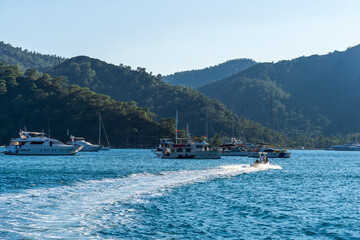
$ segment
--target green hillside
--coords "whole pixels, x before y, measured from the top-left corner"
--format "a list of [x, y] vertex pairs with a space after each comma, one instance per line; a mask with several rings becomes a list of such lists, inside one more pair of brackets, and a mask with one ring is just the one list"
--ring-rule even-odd
[[18, 47], [14, 47], [9, 44], [5, 44], [4, 42], [0, 41], [0, 62], [5, 62], [10, 65], [15, 65], [19, 67], [23, 72], [28, 69], [35, 69], [43, 71], [50, 67], [62, 62], [66, 59], [64, 58], [53, 55], [47, 55], [29, 51]]
[[147, 109], [138, 107], [135, 102], [116, 102], [107, 96], [94, 93], [88, 89], [73, 85], [65, 86], [64, 79], [60, 77], [54, 78], [47, 74], [39, 75], [36, 70], [27, 70], [23, 76], [19, 68], [0, 63], [0, 145], [9, 143], [11, 137], [18, 137], [19, 129], [26, 129], [32, 131], [39, 131], [51, 129], [51, 135], [63, 141], [70, 140], [66, 130], [69, 129], [71, 134], [84, 137], [90, 141], [96, 143], [98, 138], [98, 112], [100, 112], [109, 137], [110, 143], [114, 146], [152, 146], [158, 143], [159, 137], [170, 137], [174, 135], [174, 119], [162, 119], [157, 122], [153, 120], [154, 114]]
[[[49, 72], [52, 76], [66, 76], [70, 84], [75, 84], [83, 87], [87, 87], [95, 92], [111, 96], [113, 99], [121, 101], [135, 101], [142, 107], [146, 107], [156, 114], [158, 118], [163, 118], [174, 117], [177, 109], [179, 112], [179, 126], [184, 129], [188, 123], [193, 135], [204, 136], [206, 133], [206, 111], [208, 114], [208, 131], [210, 138], [217, 134], [230, 136], [232, 133], [232, 114], [224, 105], [215, 100], [212, 100], [200, 93], [196, 90], [179, 86], [171, 86], [161, 81], [161, 75], [155, 76], [148, 73], [142, 68], [138, 68], [134, 70], [127, 66], [117, 66], [95, 59], [83, 56], [79, 56], [68, 60], [52, 68]], [[267, 142], [272, 141], [272, 132], [259, 124], [240, 117], [234, 117], [235, 127], [235, 135], [245, 137], [249, 141], [262, 141]], [[276, 134], [276, 142], [282, 144], [284, 141], [280, 135]]]
[[162, 80], [167, 83], [171, 83], [173, 85], [181, 85], [195, 88], [208, 83], [215, 81], [220, 80], [233, 74], [239, 72], [258, 63], [250, 59], [246, 59], [238, 59], [230, 60], [220, 64], [202, 69], [188, 71], [178, 72], [167, 76], [163, 76]]
[[289, 61], [282, 61], [274, 64], [270, 63], [261, 63], [247, 69], [222, 80], [200, 87], [200, 91], [210, 97], [215, 98], [231, 107], [230, 95], [234, 98], [236, 112], [244, 111], [246, 116], [270, 127], [270, 102], [269, 97], [273, 95], [273, 108], [275, 127], [278, 130], [294, 136], [307, 136], [319, 134], [327, 135], [336, 134], [347, 134], [360, 132], [360, 112], [356, 110], [356, 105], [360, 99], [360, 45], [341, 52], [336, 51], [322, 56], [316, 55], [308, 57], [302, 57]]

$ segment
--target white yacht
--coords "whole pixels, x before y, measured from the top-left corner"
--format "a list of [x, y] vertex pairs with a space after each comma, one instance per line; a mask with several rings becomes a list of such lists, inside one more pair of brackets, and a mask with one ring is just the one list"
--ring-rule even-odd
[[6, 147], [5, 154], [10, 155], [73, 155], [80, 151], [84, 146], [72, 145], [67, 145], [63, 143], [58, 140], [46, 137], [44, 133], [40, 132], [29, 132], [20, 130], [20, 138], [11, 139], [10, 145]]
[[360, 151], [360, 144], [358, 144], [354, 139], [352, 142], [342, 145], [334, 145], [330, 147], [331, 150], [340, 151]]
[[72, 145], [84, 146], [83, 147], [80, 151], [83, 152], [96, 152], [100, 150], [102, 150], [103, 147], [98, 145], [92, 144], [89, 142], [85, 141], [85, 139], [81, 137], [74, 137], [72, 134], [70, 137], [71, 141], [69, 142], [67, 142], [67, 144]]

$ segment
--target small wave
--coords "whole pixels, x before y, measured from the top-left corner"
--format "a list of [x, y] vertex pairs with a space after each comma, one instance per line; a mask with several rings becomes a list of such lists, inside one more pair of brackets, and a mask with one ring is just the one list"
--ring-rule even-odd
[[[240, 165], [231, 165], [205, 170], [190, 170], [160, 172], [159, 174], [141, 173], [132, 174], [122, 178], [111, 179], [93, 180], [78, 183], [72, 186], [65, 186], [43, 189], [36, 189], [26, 190], [21, 193], [13, 194], [4, 194], [0, 195], [0, 227], [0, 232], [17, 232], [27, 237], [36, 237], [39, 232], [42, 232], [41, 238], [52, 236], [60, 229], [65, 232], [70, 225], [70, 229], [64, 237], [76, 237], [83, 236], [90, 237], [85, 233], [91, 229], [93, 220], [101, 218], [99, 214], [104, 207], [122, 202], [130, 201], [144, 201], [148, 197], [152, 197], [160, 195], [170, 189], [184, 185], [208, 181], [219, 178], [230, 178], [241, 174], [274, 169], [282, 169], [277, 165], [271, 165], [265, 168], [255, 168], [248, 165], [242, 164]], [[26, 231], [21, 227], [26, 225]], [[11, 221], [6, 221], [3, 219], [11, 219]]]

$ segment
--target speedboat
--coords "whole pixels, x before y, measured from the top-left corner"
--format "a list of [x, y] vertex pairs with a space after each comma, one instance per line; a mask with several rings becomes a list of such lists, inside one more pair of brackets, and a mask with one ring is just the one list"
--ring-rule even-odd
[[173, 143], [172, 139], [165, 138], [161, 138], [160, 141], [160, 142], [159, 146], [155, 149], [151, 151], [157, 156], [161, 156], [162, 154], [165, 150], [165, 148], [168, 148], [173, 146], [174, 145], [174, 141]]
[[77, 145], [67, 145], [63, 143], [58, 140], [46, 137], [44, 133], [40, 132], [29, 132], [20, 130], [20, 138], [11, 139], [10, 145], [6, 147], [4, 154], [9, 155], [73, 155], [80, 151], [84, 147]]
[[69, 142], [67, 142], [67, 144], [74, 145], [83, 146], [83, 149], [82, 147], [81, 152], [96, 152], [100, 150], [102, 150], [103, 147], [98, 145], [92, 144], [89, 142], [85, 141], [85, 139], [81, 137], [74, 137], [72, 134], [70, 137], [71, 141]]
[[290, 153], [289, 151], [285, 149], [267, 148], [262, 148], [261, 150], [257, 152], [257, 151], [252, 152], [247, 156], [250, 157], [260, 157], [260, 152], [264, 152], [267, 153], [267, 157], [270, 158], [290, 158]]
[[266, 155], [268, 154], [265, 152], [259, 152], [259, 159], [256, 160], [251, 166], [258, 168], [263, 167], [269, 166], [270, 164], [270, 163]]

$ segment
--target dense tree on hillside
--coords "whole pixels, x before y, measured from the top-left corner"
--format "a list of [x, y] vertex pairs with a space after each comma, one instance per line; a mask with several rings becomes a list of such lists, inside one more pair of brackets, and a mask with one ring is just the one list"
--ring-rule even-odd
[[8, 144], [10, 138], [18, 136], [18, 131], [26, 126], [28, 130], [39, 131], [51, 129], [51, 135], [64, 141], [68, 141], [67, 128], [71, 134], [84, 137], [92, 142], [96, 142], [98, 135], [98, 112], [100, 112], [110, 140], [111, 144], [115, 146], [152, 146], [158, 143], [159, 137], [172, 137], [174, 133], [174, 119], [162, 119], [157, 122], [153, 121], [154, 115], [148, 108], [138, 107], [136, 102], [116, 102], [108, 96], [94, 93], [88, 89], [74, 85], [66, 86], [63, 77], [52, 78], [49, 74], [40, 74], [35, 70], [29, 70], [23, 75], [18, 67], [10, 66], [0, 62], [0, 144]]
[[220, 80], [233, 74], [239, 72], [258, 63], [250, 59], [236, 59], [227, 61], [224, 63], [219, 64], [215, 66], [209, 67], [203, 69], [187, 71], [179, 72], [166, 76], [162, 76], [162, 80], [167, 83], [171, 83], [173, 85], [181, 85], [195, 88], [208, 83]]
[[55, 55], [47, 55], [29, 51], [25, 49], [12, 47], [10, 44], [6, 44], [0, 40], [0, 62], [5, 62], [10, 65], [15, 65], [19, 67], [21, 71], [25, 72], [28, 69], [35, 69], [43, 71], [50, 67], [62, 62], [66, 59]]
[[[192, 134], [203, 136], [206, 134], [205, 124], [206, 115], [208, 115], [209, 136], [212, 137], [217, 133], [223, 136], [231, 136], [232, 132], [232, 122], [233, 116], [230, 110], [226, 109], [224, 105], [215, 100], [211, 100], [196, 90], [180, 86], [171, 86], [161, 81], [160, 76], [154, 76], [146, 72], [145, 68], [138, 68], [134, 70], [127, 66], [116, 66], [96, 59], [92, 59], [84, 56], [80, 56], [68, 60], [52, 68], [49, 72], [52, 76], [67, 76], [69, 83], [87, 87], [93, 91], [110, 96], [116, 100], [123, 101], [135, 101], [142, 107], [147, 107], [156, 114], [158, 118], [165, 118], [174, 117], [177, 109], [179, 112], [179, 124], [180, 128], [186, 128], [186, 124], [189, 124]], [[271, 130], [265, 128], [261, 125], [240, 117], [234, 116], [235, 128], [235, 136], [245, 138], [249, 141], [258, 141], [267, 142], [272, 141], [272, 135]], [[277, 133], [276, 141], [281, 144], [284, 142], [282, 136]]]
[[[322, 134], [326, 136], [334, 134], [348, 134], [360, 131], [360, 112], [353, 109], [360, 100], [360, 67], [360, 45], [341, 52], [335, 52], [322, 56], [316, 55], [308, 57], [301, 57], [293, 60], [274, 63], [264, 63], [256, 65], [222, 80], [200, 87], [199, 90], [206, 95], [215, 98], [231, 107], [230, 95], [237, 99], [235, 108], [238, 112], [245, 111], [246, 116], [269, 127], [269, 115], [270, 109], [269, 96], [273, 94], [273, 101], [275, 121], [275, 129], [296, 137], [302, 136], [304, 138], [312, 137]], [[259, 114], [261, 107], [264, 112]], [[263, 106], [268, 106], [267, 111]]]

